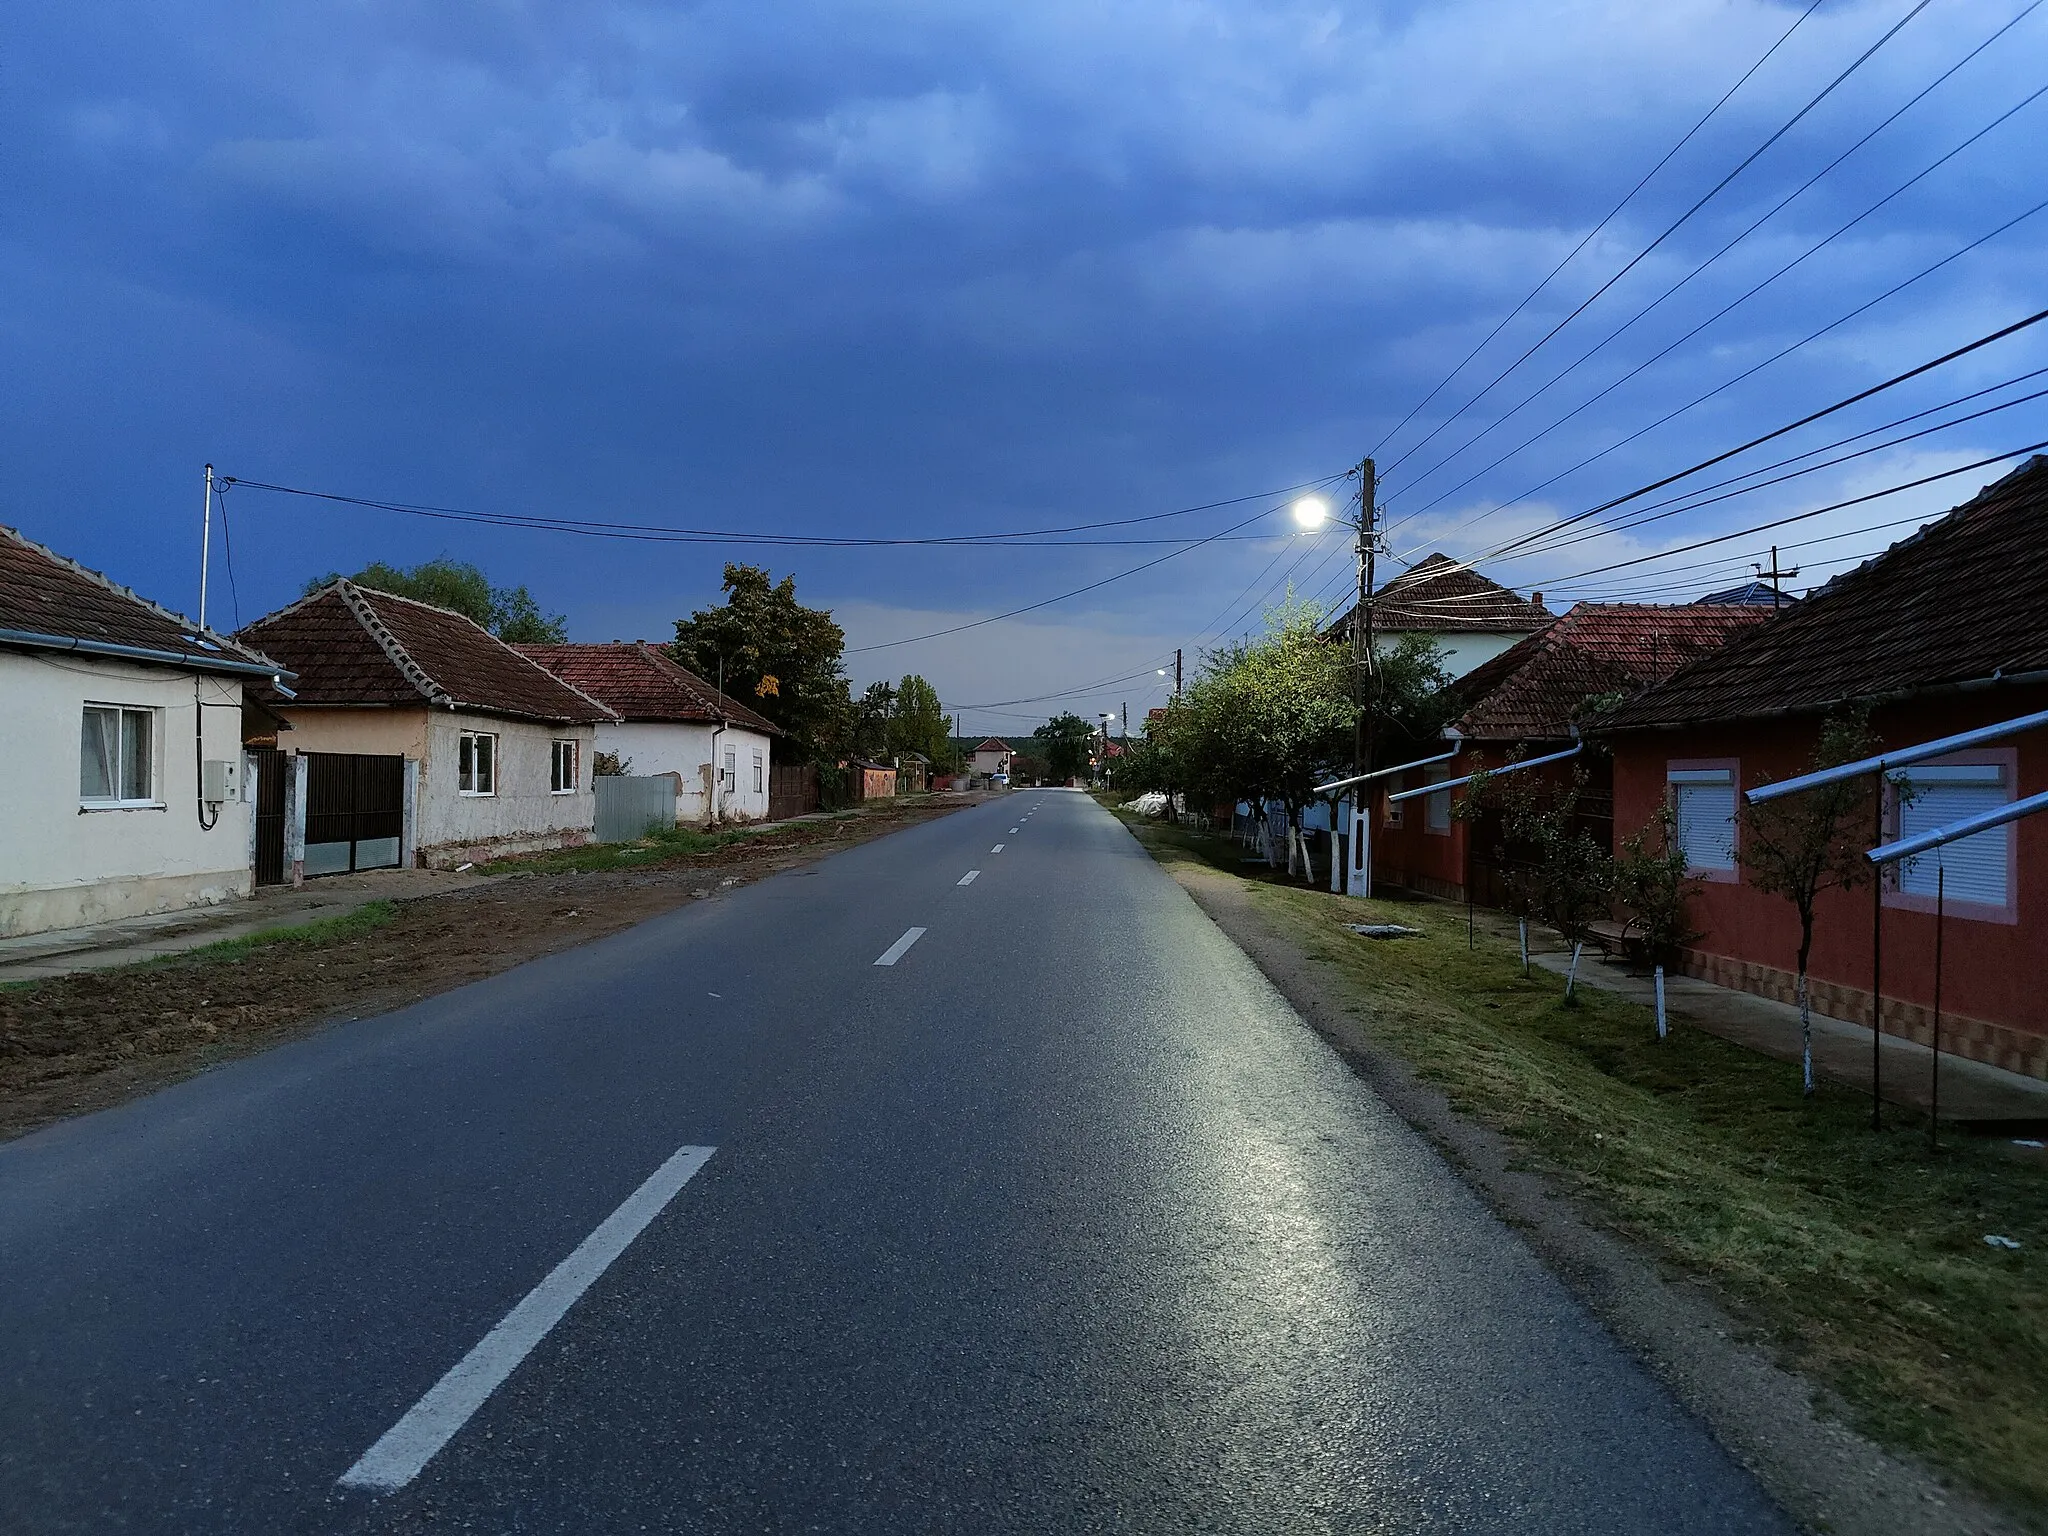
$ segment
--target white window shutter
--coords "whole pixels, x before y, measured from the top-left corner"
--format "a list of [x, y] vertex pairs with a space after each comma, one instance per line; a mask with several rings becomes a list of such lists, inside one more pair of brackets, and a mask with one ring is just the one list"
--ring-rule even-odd
[[1735, 842], [1736, 790], [1731, 772], [1674, 772], [1670, 778], [1675, 797], [1679, 841], [1690, 869], [1732, 870], [1735, 866]]
[[[2008, 904], [2008, 826], [1983, 831], [1901, 862], [1898, 886], [1904, 893], [1931, 898], [1937, 894], [1938, 871], [1946, 899], [2002, 907]], [[1967, 765], [1962, 767], [1922, 769], [1901, 776], [1910, 787], [1909, 802], [1900, 806], [1899, 833], [1902, 838], [1920, 835], [2006, 804], [2009, 796], [1997, 765]]]

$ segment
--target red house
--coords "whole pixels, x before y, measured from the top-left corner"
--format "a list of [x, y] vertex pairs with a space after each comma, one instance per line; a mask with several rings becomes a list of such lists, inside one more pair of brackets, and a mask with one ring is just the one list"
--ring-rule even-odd
[[[1613, 750], [1615, 824], [1623, 836], [1648, 822], [1662, 801], [1675, 801], [1683, 844], [1705, 884], [1691, 921], [1702, 932], [1686, 968], [1713, 981], [1791, 1000], [1799, 925], [1789, 901], [1759, 892], [1744, 881], [1741, 791], [1802, 772], [1829, 711], [1867, 704], [1883, 748], [1898, 750], [2048, 709], [2048, 458], [2037, 457], [1946, 516], [1603, 718], [1600, 731]], [[1889, 873], [1877, 887], [1822, 898], [1810, 966], [1816, 1009], [1837, 1018], [1871, 1023], [1874, 926], [1882, 923], [1882, 1029], [1922, 1040], [1930, 1035], [1937, 857], [1945, 871], [1947, 906], [1943, 992], [1943, 1044], [1998, 1066], [2048, 1078], [2048, 818], [2028, 819], [1979, 834]], [[1899, 771], [1911, 793], [1885, 786], [1885, 836], [1913, 834], [2048, 788], [2048, 730], [2037, 729]]]
[[[1739, 604], [1637, 605], [1583, 603], [1451, 685], [1463, 711], [1450, 729], [1461, 749], [1456, 757], [1380, 784], [1386, 795], [1500, 766], [1512, 757], [1532, 759], [1569, 749], [1575, 741], [1574, 726], [1589, 698], [1635, 692], [1773, 617], [1770, 608]], [[1502, 896], [1501, 873], [1494, 867], [1501, 834], [1485, 820], [1473, 825], [1451, 815], [1452, 790], [1404, 801], [1383, 801], [1374, 843], [1376, 883], [1396, 885], [1437, 897], [1497, 904]], [[1605, 754], [1593, 754], [1527, 772], [1563, 780], [1582, 767], [1589, 776], [1580, 809], [1598, 838], [1612, 848], [1611, 781]]]

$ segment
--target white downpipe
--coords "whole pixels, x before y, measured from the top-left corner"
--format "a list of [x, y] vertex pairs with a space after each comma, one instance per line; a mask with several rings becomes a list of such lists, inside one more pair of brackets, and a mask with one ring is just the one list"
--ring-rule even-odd
[[1576, 970], [1579, 963], [1583, 946], [1583, 940], [1574, 943], [1570, 964], [1567, 975], [1567, 983], [1564, 996], [1568, 1000], [1573, 999], [1574, 993]]
[[1655, 1011], [1657, 1035], [1660, 1040], [1667, 1038], [1668, 1030], [1665, 997], [1665, 970], [1663, 964], [1657, 964], [1654, 968], [1654, 983]]

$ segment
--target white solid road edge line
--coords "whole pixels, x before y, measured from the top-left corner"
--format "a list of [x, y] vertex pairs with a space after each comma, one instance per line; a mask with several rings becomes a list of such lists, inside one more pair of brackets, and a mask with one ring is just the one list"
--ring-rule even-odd
[[713, 1155], [715, 1147], [685, 1146], [672, 1155], [566, 1258], [536, 1286], [338, 1480], [342, 1486], [385, 1492], [407, 1485], [462, 1427], [526, 1356]]
[[926, 929], [922, 927], [911, 927], [879, 957], [872, 963], [877, 966], [893, 966], [925, 933]]
[[960, 886], [965, 886], [973, 883], [980, 873], [978, 869], [968, 871], [956, 884]]

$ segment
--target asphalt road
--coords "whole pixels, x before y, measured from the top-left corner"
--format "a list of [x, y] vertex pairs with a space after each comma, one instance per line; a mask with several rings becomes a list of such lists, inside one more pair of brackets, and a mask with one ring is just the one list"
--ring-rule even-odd
[[[1788, 1528], [1764, 1494], [1335, 1056], [1111, 818], [1078, 793], [1020, 791], [382, 1018], [343, 1025], [130, 1104], [0, 1147], [0, 1527], [13, 1531], [1762, 1531]], [[341, 1481], [396, 1441], [382, 1492]]]

